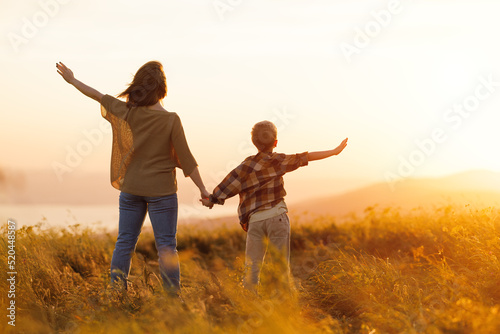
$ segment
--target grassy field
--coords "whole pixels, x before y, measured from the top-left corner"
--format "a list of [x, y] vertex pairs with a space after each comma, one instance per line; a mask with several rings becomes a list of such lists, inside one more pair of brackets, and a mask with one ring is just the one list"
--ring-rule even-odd
[[[259, 297], [242, 288], [245, 234], [234, 221], [229, 227], [179, 227], [178, 248], [180, 254], [184, 304], [161, 293], [153, 235], [147, 231], [142, 232], [133, 261], [128, 293], [117, 291], [109, 288], [109, 266], [115, 239], [115, 234], [93, 232], [74, 225], [64, 230], [43, 230], [37, 227], [20, 228], [16, 236], [16, 327], [8, 326], [8, 280], [0, 280], [2, 318], [0, 332], [7, 333], [312, 333], [500, 333], [500, 211], [493, 208], [449, 207], [429, 211], [415, 210], [403, 214], [394, 209], [368, 208], [362, 217], [352, 217], [348, 223], [338, 224], [331, 218], [292, 217], [292, 269], [295, 289], [289, 292], [275, 276], [270, 262], [263, 273], [263, 284]], [[7, 268], [7, 225], [2, 230], [1, 268]]]

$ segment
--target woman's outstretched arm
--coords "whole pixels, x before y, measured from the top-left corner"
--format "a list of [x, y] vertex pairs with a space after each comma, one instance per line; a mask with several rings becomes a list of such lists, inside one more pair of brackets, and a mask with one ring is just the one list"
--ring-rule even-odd
[[56, 64], [57, 71], [63, 78], [67, 82], [72, 85], [82, 93], [87, 96], [95, 100], [100, 103], [103, 96], [103, 94], [91, 87], [86, 85], [75, 78], [73, 72], [61, 62]]

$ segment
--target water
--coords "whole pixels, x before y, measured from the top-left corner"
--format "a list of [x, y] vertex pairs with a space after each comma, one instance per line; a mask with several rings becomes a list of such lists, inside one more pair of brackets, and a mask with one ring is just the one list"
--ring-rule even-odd
[[[117, 205], [65, 205], [7, 204], [0, 204], [0, 220], [1, 224], [6, 223], [8, 219], [14, 219], [18, 227], [34, 225], [41, 223], [43, 228], [58, 227], [66, 227], [78, 224], [83, 227], [89, 227], [95, 230], [101, 230], [112, 231], [117, 229], [119, 213]], [[187, 224], [194, 220], [207, 219], [212, 219], [220, 217], [236, 215], [236, 205], [231, 205], [217, 206], [210, 210], [201, 206], [179, 204], [179, 224]], [[145, 226], [150, 226], [150, 221], [148, 215], [145, 222]]]

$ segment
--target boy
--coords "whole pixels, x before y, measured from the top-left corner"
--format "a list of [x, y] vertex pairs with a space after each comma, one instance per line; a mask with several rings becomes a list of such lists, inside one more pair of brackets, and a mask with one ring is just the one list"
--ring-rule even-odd
[[273, 149], [277, 146], [277, 128], [272, 122], [263, 121], [254, 125], [251, 134], [253, 143], [259, 151], [256, 155], [247, 158], [226, 176], [209, 197], [201, 200], [204, 206], [212, 208], [214, 204], [224, 204], [225, 199], [240, 194], [240, 200], [238, 210], [241, 227], [247, 232], [246, 247], [246, 265], [250, 270], [245, 286], [252, 289], [256, 286], [259, 280], [260, 270], [266, 251], [265, 237], [283, 255], [286, 265], [286, 275], [288, 275], [289, 269], [290, 237], [290, 224], [287, 214], [288, 210], [284, 200], [285, 195], [283, 175], [307, 164], [311, 161], [323, 159], [341, 153], [347, 144], [347, 138], [336, 148], [332, 150], [291, 155], [273, 153]]

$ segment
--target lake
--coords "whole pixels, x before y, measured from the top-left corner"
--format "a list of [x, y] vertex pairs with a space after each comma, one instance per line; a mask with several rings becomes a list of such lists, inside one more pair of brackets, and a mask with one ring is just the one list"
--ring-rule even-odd
[[[6, 223], [8, 219], [14, 219], [19, 227], [33, 225], [41, 223], [43, 228], [58, 227], [64, 227], [79, 224], [83, 227], [89, 227], [95, 230], [101, 230], [112, 231], [117, 229], [119, 216], [118, 205], [56, 205], [16, 204], [0, 204], [0, 220], [2, 224]], [[179, 204], [179, 224], [186, 224], [193, 220], [208, 219], [213, 219], [226, 216], [236, 216], [236, 205], [231, 205], [217, 206], [210, 210], [204, 207], [191, 205]], [[151, 224], [147, 215], [144, 226], [150, 226]]]

